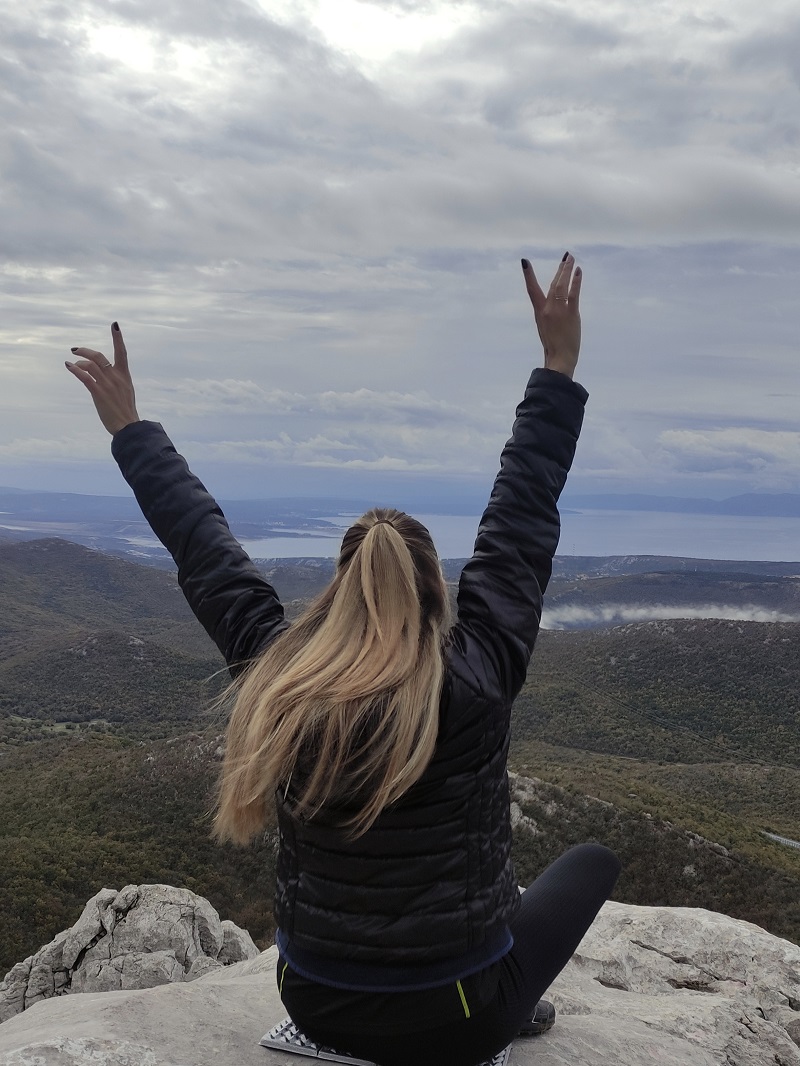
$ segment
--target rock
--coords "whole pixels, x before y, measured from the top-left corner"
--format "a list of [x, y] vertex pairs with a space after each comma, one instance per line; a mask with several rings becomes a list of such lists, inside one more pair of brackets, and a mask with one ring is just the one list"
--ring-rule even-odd
[[183, 978], [186, 981], [193, 981], [211, 972], [222, 968], [224, 964], [218, 959], [213, 959], [207, 956], [200, 956], [194, 960], [189, 970]]
[[25, 996], [30, 976], [32, 957], [21, 963], [16, 964], [7, 974], [0, 986], [0, 1023], [25, 1009]]
[[[555, 1027], [542, 1037], [516, 1040], [509, 1066], [789, 1066], [800, 1066], [800, 948], [753, 925], [704, 910], [638, 907], [609, 903], [605, 907], [549, 993], [560, 1011]], [[54, 998], [42, 1001], [0, 1026], [0, 1066], [224, 1066], [293, 1066], [295, 1057], [263, 1049], [257, 1041], [286, 1014], [277, 994], [275, 976], [276, 948], [250, 960], [216, 968], [198, 978], [142, 990]], [[199, 955], [189, 968], [189, 976], [219, 960]]]
[[243, 961], [253, 958], [260, 953], [247, 930], [242, 929], [229, 920], [224, 920], [222, 924], [224, 939], [223, 946], [217, 958], [224, 965]]
[[725, 1066], [800, 1066], [800, 1054], [787, 1027], [800, 1018], [800, 947], [765, 932], [757, 926], [716, 913], [692, 908], [649, 908], [610, 903], [604, 907], [569, 966], [552, 985], [552, 998], [564, 1014], [607, 1012], [615, 1016], [626, 1015], [711, 1055], [710, 1061]]
[[186, 970], [170, 949], [142, 952], [129, 952], [99, 961], [88, 958], [82, 967], [73, 973], [69, 991], [73, 993], [114, 991], [124, 989], [143, 989], [184, 979], [191, 969]]
[[0, 985], [0, 1021], [6, 1020], [42, 1000], [69, 993], [143, 989], [167, 983], [189, 981], [213, 968], [256, 957], [259, 952], [249, 935], [231, 922], [223, 922], [208, 901], [187, 890], [161, 885], [129, 886], [120, 891], [104, 888], [88, 902], [77, 922], [30, 958], [14, 967]]
[[101, 889], [86, 905], [80, 917], [73, 927], [64, 933], [64, 944], [62, 954], [65, 971], [74, 969], [79, 958], [86, 949], [92, 946], [103, 934], [112, 931], [116, 918], [113, 907], [109, 915], [109, 909], [119, 893], [112, 889]]

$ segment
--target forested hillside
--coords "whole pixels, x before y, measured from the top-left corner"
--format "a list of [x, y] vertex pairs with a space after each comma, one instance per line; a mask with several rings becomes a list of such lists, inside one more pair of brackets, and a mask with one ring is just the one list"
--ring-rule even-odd
[[514, 792], [523, 816], [514, 829], [514, 857], [519, 880], [526, 884], [568, 847], [592, 839], [613, 849], [624, 865], [614, 892], [614, 900], [651, 906], [689, 906], [713, 909], [760, 925], [780, 936], [800, 941], [800, 863], [783, 865], [784, 856], [778, 852], [758, 858], [732, 847], [726, 847], [672, 821], [653, 816], [649, 811], [637, 811], [546, 782], [529, 782], [521, 778], [522, 787]]
[[[209, 841], [210, 812], [224, 723], [207, 712], [208, 700], [228, 678], [219, 654], [188, 611], [172, 573], [128, 563], [61, 541], [0, 544], [0, 958], [2, 972], [75, 920], [85, 900], [103, 886], [122, 888], [126, 883], [163, 882], [194, 888], [265, 944], [272, 933], [271, 899], [275, 837], [251, 849], [219, 847]], [[545, 783], [524, 795], [514, 841], [520, 877], [525, 881], [566, 846], [580, 839], [600, 839], [619, 851], [626, 865], [617, 898], [633, 902], [715, 907], [800, 941], [800, 851], [767, 840], [763, 829], [800, 840], [800, 674], [797, 624], [694, 619], [541, 634], [529, 677], [515, 708], [511, 766]], [[293, 615], [327, 579], [328, 566], [278, 564], [268, 572]], [[793, 583], [769, 593], [774, 602], [787, 603], [795, 593], [792, 576], [769, 574], [764, 580]], [[580, 579], [588, 602], [604, 602], [599, 587]], [[640, 589], [659, 582], [632, 574]], [[743, 589], [738, 576], [725, 587]]]
[[0, 846], [4, 855], [0, 867], [0, 969], [2, 973], [75, 921], [86, 901], [103, 887], [123, 888], [128, 883], [164, 883], [192, 889], [210, 900], [223, 913], [245, 927], [264, 945], [273, 933], [271, 905], [274, 870], [274, 838], [249, 848], [216, 845], [210, 839], [210, 817], [221, 739], [211, 733], [182, 735], [166, 741], [131, 741], [86, 730], [46, 738], [38, 742], [6, 747], [0, 763]]
[[714, 619], [641, 622], [606, 630], [543, 632], [539, 635], [529, 678], [516, 704], [517, 736], [558, 737], [559, 744], [653, 760], [688, 761], [757, 761], [800, 768], [800, 623], [737, 622]]

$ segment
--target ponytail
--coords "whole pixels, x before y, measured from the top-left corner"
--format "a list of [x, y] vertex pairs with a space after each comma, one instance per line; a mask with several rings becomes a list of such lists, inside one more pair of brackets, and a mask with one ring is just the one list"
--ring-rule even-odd
[[366, 514], [345, 533], [335, 579], [302, 616], [256, 660], [235, 688], [235, 703], [229, 725], [214, 828], [217, 838], [245, 842], [255, 836], [264, 825], [269, 800], [279, 786], [290, 796], [295, 814], [311, 817], [330, 806], [336, 819], [356, 836], [366, 831], [385, 807], [399, 798], [421, 776], [432, 757], [436, 742], [443, 671], [442, 645], [448, 617], [446, 589], [429, 531], [401, 511], [377, 509]]

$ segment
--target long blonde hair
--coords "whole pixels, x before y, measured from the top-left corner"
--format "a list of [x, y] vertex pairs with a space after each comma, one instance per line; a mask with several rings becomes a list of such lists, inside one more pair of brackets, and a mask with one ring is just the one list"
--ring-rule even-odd
[[235, 703], [229, 724], [214, 827], [215, 837], [245, 843], [262, 830], [275, 789], [290, 793], [293, 813], [311, 818], [324, 807], [334, 807], [341, 823], [357, 836], [369, 829], [381, 812], [420, 778], [433, 756], [437, 735], [443, 668], [443, 642], [448, 623], [448, 597], [439, 561], [428, 530], [413, 518], [395, 509], [374, 509], [363, 516], [345, 533], [334, 579], [301, 617], [258, 657], [235, 686]]

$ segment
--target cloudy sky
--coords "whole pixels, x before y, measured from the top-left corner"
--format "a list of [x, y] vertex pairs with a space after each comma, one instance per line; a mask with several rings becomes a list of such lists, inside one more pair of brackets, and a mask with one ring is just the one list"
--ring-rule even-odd
[[0, 485], [117, 493], [124, 490], [87, 395], [62, 366], [72, 344], [108, 348], [109, 322], [119, 319], [128, 343], [141, 416], [160, 420], [212, 489], [221, 497], [333, 493], [369, 496], [378, 484], [456, 496], [488, 486], [530, 367], [541, 359], [518, 263], [527, 255], [545, 282], [567, 248], [584, 267], [584, 345], [578, 376], [592, 396], [571, 487], [578, 491], [726, 496], [745, 491], [797, 491], [800, 466], [800, 12], [796, 0], [548, 0], [73, 0], [31, 0], [4, 11], [0, 61], [2, 164], [0, 168]]

